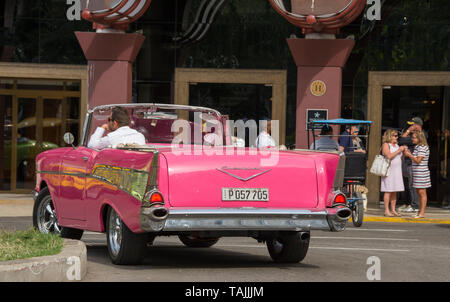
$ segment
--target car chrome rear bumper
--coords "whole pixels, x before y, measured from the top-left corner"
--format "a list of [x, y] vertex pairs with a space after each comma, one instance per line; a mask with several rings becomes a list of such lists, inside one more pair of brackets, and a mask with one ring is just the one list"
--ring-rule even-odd
[[35, 190], [34, 189], [31, 193], [32, 196], [34, 201], [36, 201], [37, 197], [39, 193], [40, 192], [38, 192]]
[[[314, 209], [274, 209], [240, 208], [204, 209], [170, 209], [168, 214], [164, 221], [157, 221], [148, 216], [141, 211], [141, 217], [146, 219], [140, 219], [141, 229], [148, 232], [161, 231], [217, 231], [221, 230], [234, 231], [242, 230], [277, 231], [302, 231], [317, 230], [340, 231], [344, 230], [347, 221], [351, 216], [351, 210], [345, 206], [340, 208]], [[151, 213], [147, 209], [145, 213]]]

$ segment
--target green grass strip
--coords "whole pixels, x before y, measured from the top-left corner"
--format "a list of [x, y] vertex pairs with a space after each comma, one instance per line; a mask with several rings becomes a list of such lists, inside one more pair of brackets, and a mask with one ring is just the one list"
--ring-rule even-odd
[[60, 253], [63, 247], [63, 239], [59, 236], [52, 234], [43, 234], [33, 228], [26, 231], [17, 231], [13, 232], [5, 231], [0, 231], [0, 262], [14, 260], [45, 256], [50, 255], [54, 255]]

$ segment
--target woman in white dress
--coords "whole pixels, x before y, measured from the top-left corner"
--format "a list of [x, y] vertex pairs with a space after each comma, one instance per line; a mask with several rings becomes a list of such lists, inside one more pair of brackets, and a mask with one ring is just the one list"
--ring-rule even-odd
[[381, 177], [381, 192], [385, 192], [383, 198], [385, 207], [385, 211], [384, 215], [392, 217], [395, 216], [401, 216], [396, 210], [397, 192], [404, 191], [404, 186], [402, 174], [402, 152], [408, 147], [404, 146], [398, 147], [398, 131], [394, 129], [389, 129], [384, 132], [383, 138], [382, 153], [387, 159], [391, 160], [391, 162], [387, 177]]

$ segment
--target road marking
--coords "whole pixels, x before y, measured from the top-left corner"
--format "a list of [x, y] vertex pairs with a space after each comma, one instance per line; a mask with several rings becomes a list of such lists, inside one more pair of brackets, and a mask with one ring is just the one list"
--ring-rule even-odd
[[214, 245], [214, 247], [239, 247], [256, 248], [266, 248], [266, 246], [264, 245], [216, 245], [218, 244]]
[[408, 232], [408, 230], [390, 229], [372, 229], [354, 228], [346, 228], [346, 231], [372, 231], [389, 232]]
[[396, 238], [372, 238], [354, 237], [314, 237], [314, 236], [310, 238], [313, 239], [337, 239], [356, 240], [377, 240], [396, 241], [419, 241], [419, 239], [414, 239]]
[[[397, 252], [410, 252], [410, 250], [396, 249], [385, 249], [365, 248], [361, 248], [341, 247], [321, 247], [317, 246], [315, 247], [311, 246], [308, 248], [312, 249], [316, 249], [335, 250], [346, 250], [367, 251], [376, 251]], [[266, 248], [266, 246], [264, 245], [214, 245], [217, 247], [225, 247], [223, 248], [230, 247], [235, 247], [240, 248], [238, 247], [245, 248]]]
[[335, 247], [311, 247], [311, 246], [308, 248], [317, 249], [336, 250], [347, 250], [366, 251], [377, 251], [396, 252], [410, 252], [410, 250], [391, 249], [382, 249], [364, 248], [353, 248]]

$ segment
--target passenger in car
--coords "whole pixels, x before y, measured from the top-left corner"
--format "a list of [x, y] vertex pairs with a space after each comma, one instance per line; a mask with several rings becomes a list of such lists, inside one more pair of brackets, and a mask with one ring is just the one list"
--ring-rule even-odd
[[[89, 148], [98, 149], [102, 149], [108, 147], [116, 148], [120, 144], [132, 144], [145, 145], [145, 139], [144, 135], [129, 127], [130, 121], [130, 116], [125, 108], [115, 107], [112, 110], [111, 115], [108, 119], [108, 123], [104, 124], [100, 127], [98, 127], [90, 139], [88, 145]], [[112, 131], [105, 136], [103, 136], [105, 131]]]
[[260, 120], [262, 121], [266, 121], [266, 124], [261, 127], [260, 133], [255, 142], [256, 147], [259, 148], [271, 148], [276, 147], [276, 145], [275, 141], [271, 135], [271, 129], [272, 131], [271, 123], [271, 119], [265, 117]]
[[347, 129], [343, 132], [342, 132], [339, 140], [340, 150], [342, 152], [348, 153], [349, 152], [355, 152], [366, 153], [362, 144], [362, 140], [358, 137], [359, 131], [359, 127], [355, 125], [351, 126], [346, 128]]
[[333, 130], [330, 126], [326, 125], [324, 125], [321, 130], [320, 134], [321, 138], [318, 140], [312, 143], [310, 147], [310, 150], [331, 150], [338, 151], [339, 149], [339, 145], [337, 141], [332, 139], [333, 138], [329, 137], [333, 135]]

